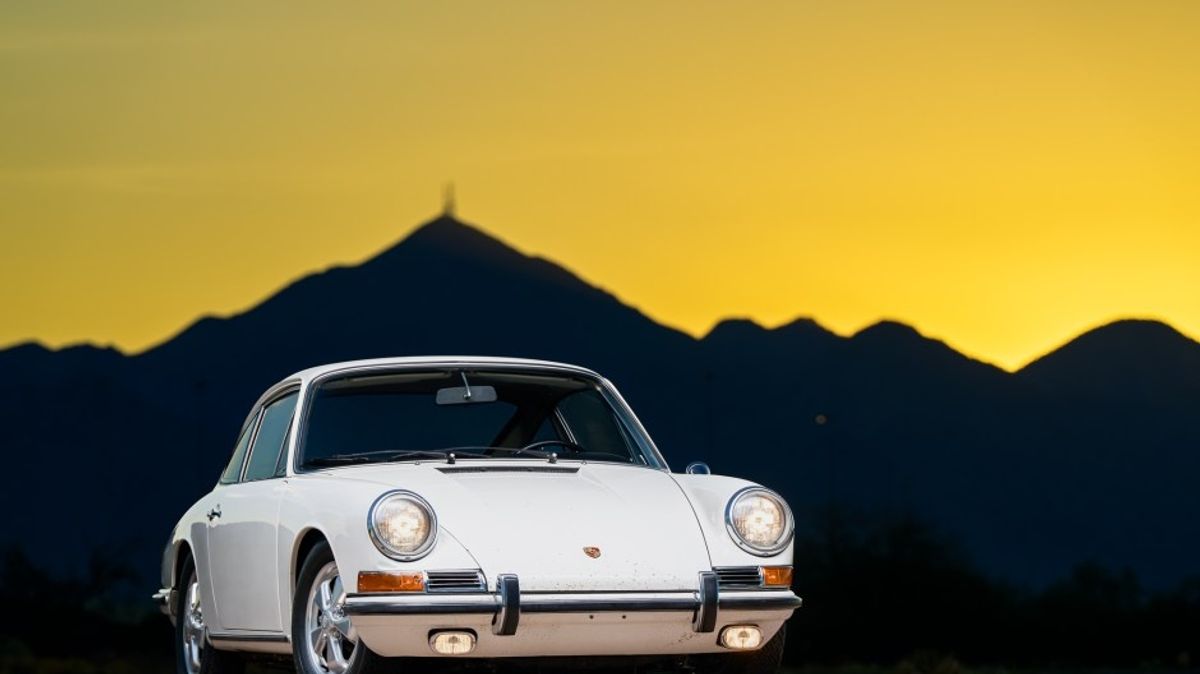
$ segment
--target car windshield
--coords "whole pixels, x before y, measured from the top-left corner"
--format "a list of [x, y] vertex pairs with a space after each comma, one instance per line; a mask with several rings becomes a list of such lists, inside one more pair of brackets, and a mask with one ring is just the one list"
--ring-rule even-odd
[[352, 375], [321, 382], [313, 391], [298, 463], [303, 469], [372, 462], [438, 459], [517, 458], [597, 461], [657, 465], [651, 454], [644, 450], [622, 411], [595, 382], [582, 377], [532, 371], [480, 371], [455, 369], [431, 371], [410, 371]]

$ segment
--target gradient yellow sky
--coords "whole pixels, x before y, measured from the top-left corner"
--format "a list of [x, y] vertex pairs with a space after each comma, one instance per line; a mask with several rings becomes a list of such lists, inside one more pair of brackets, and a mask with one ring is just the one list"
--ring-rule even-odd
[[1180, 1], [676, 2], [51, 2], [5, 2], [0, 14], [0, 345], [33, 338], [55, 345], [87, 340], [138, 350], [165, 338], [198, 315], [243, 310], [303, 272], [364, 259], [436, 212], [442, 182], [457, 182], [462, 215], [525, 251], [554, 258], [664, 322], [700, 335], [722, 316], [749, 316], [771, 326], [805, 314], [844, 334], [884, 317], [902, 319], [972, 355], [1013, 368], [1097, 323], [1127, 315], [1163, 318], [1193, 336], [1200, 333], [1200, 2]]

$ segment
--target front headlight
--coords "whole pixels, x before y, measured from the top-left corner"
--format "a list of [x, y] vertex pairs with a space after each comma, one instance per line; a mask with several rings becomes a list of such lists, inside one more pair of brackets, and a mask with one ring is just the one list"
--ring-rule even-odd
[[768, 557], [782, 552], [791, 542], [794, 530], [793, 518], [785, 501], [772, 491], [759, 487], [751, 487], [739, 491], [729, 502], [726, 513], [726, 521], [731, 537], [740, 547], [754, 555]]
[[414, 493], [405, 491], [392, 491], [381, 496], [374, 503], [369, 511], [368, 524], [371, 539], [382, 554], [399, 561], [413, 561], [427, 554], [435, 542], [437, 527], [436, 517], [431, 506], [423, 499]]

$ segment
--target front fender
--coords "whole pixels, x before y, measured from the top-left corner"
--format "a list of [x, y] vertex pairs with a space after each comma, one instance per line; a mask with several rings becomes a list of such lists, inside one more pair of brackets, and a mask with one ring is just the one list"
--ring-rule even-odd
[[316, 532], [329, 544], [348, 592], [357, 592], [358, 574], [363, 571], [421, 571], [433, 569], [459, 570], [480, 568], [479, 564], [462, 543], [443, 527], [439, 526], [437, 542], [428, 555], [414, 562], [399, 562], [383, 555], [371, 541], [367, 526], [369, 508], [379, 496], [393, 488], [368, 481], [351, 480], [341, 477], [312, 475], [292, 479], [280, 510], [279, 533], [279, 594], [285, 629], [289, 633], [295, 581], [303, 564], [301, 545], [310, 532]]
[[706, 539], [714, 567], [741, 566], [785, 566], [793, 564], [793, 543], [778, 554], [768, 557], [761, 557], [748, 553], [736, 544], [726, 526], [726, 509], [732, 497], [741, 489], [760, 485], [741, 479], [718, 475], [672, 474], [674, 480], [689, 498]]

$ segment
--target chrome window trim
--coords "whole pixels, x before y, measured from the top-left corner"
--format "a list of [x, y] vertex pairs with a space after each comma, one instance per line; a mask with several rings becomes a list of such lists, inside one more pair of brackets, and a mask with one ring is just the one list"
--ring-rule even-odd
[[610, 402], [616, 411], [621, 413], [617, 415], [620, 422], [627, 426], [627, 431], [651, 461], [646, 462], [645, 467], [670, 473], [671, 469], [650, 435], [633, 410], [609, 379], [602, 377], [597, 378], [601, 391], [610, 398]]
[[[294, 389], [303, 393], [303, 381], [297, 378], [290, 378], [275, 384], [269, 388], [255, 401], [238, 432], [236, 443], [248, 429], [251, 433], [249, 443], [236, 479], [230, 482], [221, 482], [224, 470], [218, 478], [217, 487], [230, 486], [243, 483], [246, 467], [255, 442], [257, 438], [258, 425], [261, 420], [261, 414], [267, 403], [272, 401], [284, 391]], [[293, 413], [293, 428], [295, 423], [295, 413]]]
[[[296, 415], [300, 402], [300, 393], [301, 387], [299, 382], [293, 382], [285, 386], [278, 385], [272, 388], [268, 395], [263, 396], [264, 400], [258, 407], [259, 412], [255, 430], [245, 457], [237, 485], [251, 482], [258, 482], [285, 477], [285, 475], [279, 475], [277, 469], [280, 456], [287, 453], [290, 441], [296, 422]], [[284, 436], [271, 474], [265, 477], [247, 481], [247, 472], [251, 457], [255, 449], [262, 423], [267, 408], [294, 393], [297, 397], [296, 408], [293, 409], [288, 428]]]
[[[223, 482], [224, 469], [218, 479], [218, 487], [226, 487], [241, 484], [247, 461], [257, 435], [258, 425], [261, 419], [262, 408], [256, 404], [238, 436], [238, 445], [244, 433], [249, 433], [246, 450], [242, 457], [237, 473], [231, 481]], [[237, 449], [237, 445], [235, 444], [234, 453]], [[231, 455], [230, 461], [234, 460]]]
[[578, 444], [574, 433], [567, 423], [559, 405], [556, 405], [554, 411], [554, 418], [557, 426], [565, 435], [567, 440], [573, 443]]
[[[727, 531], [736, 545], [746, 552], [759, 557], [772, 557], [786, 550], [793, 540], [795, 531], [795, 521], [789, 505], [780, 495], [773, 491], [762, 486], [750, 486], [737, 491], [729, 500], [726, 506], [724, 519]], [[734, 505], [742, 498], [755, 493], [761, 493], [778, 502], [784, 510], [786, 521], [785, 531], [777, 544], [769, 548], [760, 548], [750, 544], [743, 539], [733, 523], [732, 513]]]

